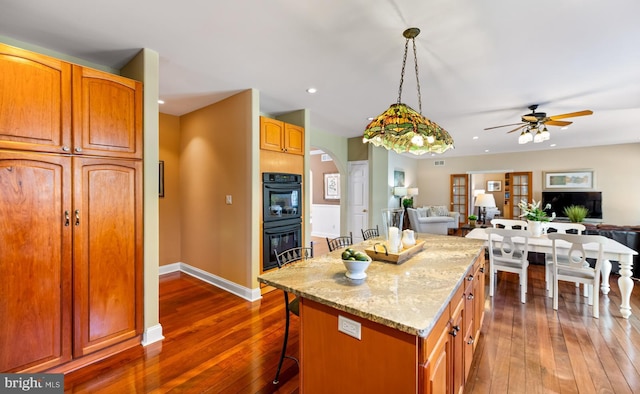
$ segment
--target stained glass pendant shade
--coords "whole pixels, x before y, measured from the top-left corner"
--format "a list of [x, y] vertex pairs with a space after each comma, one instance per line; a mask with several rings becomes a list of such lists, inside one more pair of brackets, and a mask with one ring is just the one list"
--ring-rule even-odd
[[[390, 106], [386, 111], [371, 121], [364, 131], [363, 143], [369, 142], [376, 146], [381, 146], [389, 150], [393, 150], [399, 153], [407, 152], [418, 155], [429, 153], [442, 153], [454, 147], [453, 140], [447, 131], [421, 114], [421, 99], [416, 52], [415, 37], [419, 34], [420, 30], [416, 28], [411, 28], [404, 31], [403, 35], [406, 39], [399, 91], [398, 101]], [[420, 113], [405, 104], [401, 103], [402, 87], [409, 40], [413, 41], [413, 47]]]

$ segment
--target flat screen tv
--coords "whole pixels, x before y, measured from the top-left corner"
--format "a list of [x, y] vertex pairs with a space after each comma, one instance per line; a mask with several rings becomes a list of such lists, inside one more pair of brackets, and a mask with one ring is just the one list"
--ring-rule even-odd
[[542, 207], [546, 207], [547, 203], [551, 205], [551, 209], [547, 210], [548, 215], [555, 211], [557, 217], [562, 218], [566, 218], [564, 212], [564, 208], [573, 205], [580, 205], [586, 207], [589, 211], [586, 219], [602, 219], [602, 192], [597, 191], [583, 192], [542, 191]]

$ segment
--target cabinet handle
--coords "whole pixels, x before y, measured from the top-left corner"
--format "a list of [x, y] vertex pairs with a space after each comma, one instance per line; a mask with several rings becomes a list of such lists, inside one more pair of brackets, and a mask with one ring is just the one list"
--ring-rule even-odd
[[469, 275], [467, 278], [467, 281], [473, 281], [474, 276], [473, 275]]
[[467, 297], [468, 300], [473, 300], [474, 298], [474, 296], [471, 292]]
[[451, 331], [450, 334], [451, 336], [455, 337], [457, 336], [457, 332], [459, 331], [456, 331], [455, 329]]
[[76, 210], [74, 211], [75, 215], [75, 226], [79, 226], [80, 224], [80, 219], [79, 210]]
[[460, 331], [460, 326], [456, 325], [457, 326], [453, 326], [453, 330], [457, 332]]
[[75, 152], [82, 152], [82, 148], [78, 147], [76, 149], [75, 147]]
[[480, 267], [479, 271], [482, 273], [486, 272], [485, 271], [484, 266], [482, 267]]
[[472, 345], [474, 342], [474, 338], [471, 336], [470, 336], [467, 342], [468, 345]]
[[63, 146], [62, 149], [64, 152], [69, 152], [70, 150], [71, 149], [67, 146]]
[[64, 215], [65, 215], [65, 219], [64, 226], [69, 226], [70, 224], [70, 218], [69, 211], [67, 210], [65, 210]]

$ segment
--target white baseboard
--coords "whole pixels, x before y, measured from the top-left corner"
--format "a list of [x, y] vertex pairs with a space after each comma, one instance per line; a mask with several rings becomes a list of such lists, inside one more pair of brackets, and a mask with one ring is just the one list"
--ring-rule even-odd
[[146, 346], [159, 341], [161, 341], [165, 338], [162, 334], [162, 326], [159, 324], [153, 326], [146, 329], [143, 334], [143, 338], [141, 342], [142, 346]]
[[317, 232], [313, 232], [312, 231], [311, 236], [315, 237], [328, 238], [335, 238], [339, 236], [340, 236], [340, 234], [328, 233]]
[[224, 290], [251, 302], [257, 301], [262, 298], [260, 288], [253, 289], [242, 286], [223, 278], [217, 276], [205, 271], [187, 264], [179, 262], [158, 267], [160, 275], [178, 271], [185, 273]]
[[166, 265], [160, 266], [159, 269], [159, 274], [161, 275], [174, 272], [181, 271], [180, 267], [182, 263], [178, 262], [179, 263], [174, 263]]

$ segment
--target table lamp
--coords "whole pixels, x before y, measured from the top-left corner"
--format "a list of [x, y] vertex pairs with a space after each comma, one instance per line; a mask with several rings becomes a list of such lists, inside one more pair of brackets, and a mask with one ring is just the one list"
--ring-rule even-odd
[[482, 207], [482, 214], [480, 220], [485, 225], [486, 213], [486, 207], [496, 207], [494, 196], [491, 194], [478, 194], [476, 197], [475, 203], [474, 205], [478, 207]]

